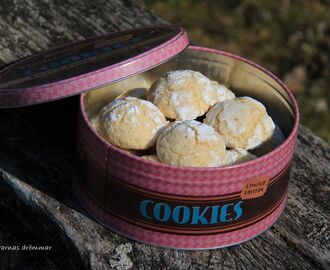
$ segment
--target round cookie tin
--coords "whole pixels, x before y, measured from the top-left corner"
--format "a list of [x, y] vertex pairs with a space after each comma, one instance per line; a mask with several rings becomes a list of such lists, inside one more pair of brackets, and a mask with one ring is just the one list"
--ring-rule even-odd
[[[288, 88], [271, 73], [258, 65], [241, 57], [218, 50], [200, 47], [191, 46], [176, 57], [154, 68], [132, 77], [88, 93], [81, 95], [78, 135], [77, 174], [74, 183], [74, 189], [85, 209], [98, 221], [115, 232], [141, 242], [158, 246], [180, 249], [208, 249], [228, 246], [240, 243], [259, 235], [274, 224], [284, 210], [287, 197], [291, 163], [296, 140], [299, 117], [297, 104]], [[259, 158], [239, 165], [211, 168], [180, 167], [147, 160], [132, 154], [110, 144], [99, 135], [93, 124], [99, 111], [105, 104], [125, 91], [137, 88], [148, 88], [158, 76], [168, 71], [177, 69], [189, 69], [201, 72], [210, 78], [226, 85], [239, 96], [247, 95], [257, 99], [265, 105], [268, 112], [285, 136], [285, 141], [272, 151], [263, 153]]]
[[[73, 181], [74, 191], [84, 208], [100, 223], [118, 233], [141, 242], [158, 246], [181, 249], [207, 249], [234, 245], [255, 237], [270, 227], [279, 218], [285, 206], [290, 175], [290, 167], [296, 140], [299, 118], [298, 108], [295, 100], [288, 88], [271, 73], [258, 65], [241, 57], [218, 50], [193, 46], [187, 47], [189, 42], [185, 30], [174, 26], [155, 26], [108, 34], [69, 44], [26, 58], [8, 66], [0, 71], [0, 108], [27, 106], [54, 100], [81, 93], [79, 114], [75, 173]], [[260, 150], [257, 159], [237, 165], [213, 168], [180, 167], [147, 160], [109, 144], [95, 129], [95, 120], [100, 109], [107, 103], [128, 90], [148, 89], [155, 79], [165, 72], [178, 69], [189, 69], [201, 72], [210, 78], [224, 84], [238, 96], [250, 96], [262, 102], [266, 106], [267, 111], [284, 135], [285, 141], [272, 150], [265, 148]]]

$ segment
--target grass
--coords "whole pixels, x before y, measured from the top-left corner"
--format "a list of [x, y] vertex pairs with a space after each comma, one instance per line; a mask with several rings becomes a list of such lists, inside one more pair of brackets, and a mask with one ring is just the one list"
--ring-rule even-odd
[[224, 1], [206, 0], [202, 1], [192, 0], [146, 0], [147, 5], [163, 18], [172, 23], [182, 26], [187, 29], [191, 41], [196, 44], [222, 49], [248, 58], [262, 65], [280, 77], [294, 93], [299, 103], [302, 124], [310, 128], [319, 136], [330, 144], [330, 92], [329, 88], [330, 82], [329, 64], [330, 60], [330, 16], [329, 1], [313, 0], [284, 0], [274, 1], [252, 0], [231, 0]]

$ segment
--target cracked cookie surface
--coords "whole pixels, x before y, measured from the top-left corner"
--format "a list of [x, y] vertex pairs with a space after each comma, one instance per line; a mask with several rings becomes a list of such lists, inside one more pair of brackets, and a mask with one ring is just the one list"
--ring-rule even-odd
[[233, 99], [227, 100], [223, 102], [215, 104], [206, 115], [204, 123], [211, 126], [220, 134], [224, 137], [225, 143], [228, 148], [240, 148], [245, 150], [254, 149], [270, 138], [274, 131], [275, 125], [271, 117], [267, 113], [266, 109], [262, 103], [250, 97], [241, 97]]
[[209, 79], [199, 72], [188, 70], [178, 70], [174, 71], [171, 71], [164, 74], [151, 86], [147, 93], [147, 99], [156, 105], [163, 113], [168, 118], [178, 120], [191, 120], [203, 115], [209, 110], [211, 106], [217, 102], [221, 102], [227, 99], [234, 98], [235, 96], [230, 90], [216, 82]]
[[115, 100], [103, 107], [99, 116], [99, 127], [102, 133], [110, 143], [125, 149], [142, 150], [152, 147], [156, 142], [158, 136], [162, 128], [168, 124], [164, 116], [158, 108], [153, 104], [151, 102], [131, 97], [126, 97], [126, 98]]
[[173, 123], [162, 132], [157, 141], [157, 154], [160, 161], [174, 165], [200, 167], [212, 167], [221, 166], [225, 159], [226, 150], [223, 138], [211, 127], [209, 126], [194, 120], [185, 120], [187, 121], [175, 122]]

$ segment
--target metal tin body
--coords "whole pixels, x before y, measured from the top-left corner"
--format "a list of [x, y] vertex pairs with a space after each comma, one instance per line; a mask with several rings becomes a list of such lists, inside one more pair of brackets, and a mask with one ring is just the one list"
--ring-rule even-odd
[[[198, 47], [190, 47], [175, 58], [152, 69], [130, 78], [82, 95], [78, 131], [77, 172], [74, 182], [75, 191], [85, 209], [98, 221], [118, 233], [141, 242], [158, 246], [182, 249], [206, 249], [233, 245], [255, 237], [270, 227], [278, 218], [285, 207], [291, 162], [296, 140], [299, 117], [297, 105], [291, 93], [282, 82], [265, 69], [243, 58], [217, 50]], [[225, 84], [239, 96], [247, 95], [257, 99], [265, 105], [269, 114], [284, 133], [286, 140], [277, 148], [255, 160], [238, 165], [214, 168], [198, 168], [174, 166], [150, 161], [140, 158], [109, 144], [96, 132], [91, 123], [102, 106], [121, 93], [132, 88], [148, 88], [159, 75], [167, 71], [177, 69], [190, 69], [202, 72], [206, 76]]]

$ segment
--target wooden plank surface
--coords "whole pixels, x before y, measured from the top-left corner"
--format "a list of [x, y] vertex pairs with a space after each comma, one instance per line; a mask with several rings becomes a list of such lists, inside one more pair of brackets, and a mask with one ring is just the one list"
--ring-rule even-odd
[[[294, 157], [288, 205], [284, 213], [276, 225], [261, 236], [241, 245], [220, 250], [204, 251], [177, 251], [152, 247], [136, 243], [113, 233], [93, 221], [81, 207], [72, 193], [71, 178], [75, 140], [76, 113], [78, 108], [77, 97], [29, 108], [0, 110], [0, 245], [29, 244], [33, 243], [52, 246], [52, 251], [36, 252], [12, 252], [0, 251], [0, 269], [183, 269], [288, 269], [330, 269], [329, 233], [330, 202], [329, 198], [330, 186], [330, 147], [305, 128], [300, 127], [296, 152]], [[9, 63], [38, 51], [74, 40], [115, 30], [162, 22], [147, 10], [141, 1], [111, 1], [93, 0], [72, 1], [1, 0], [0, 11], [0, 58], [1, 64]]]

